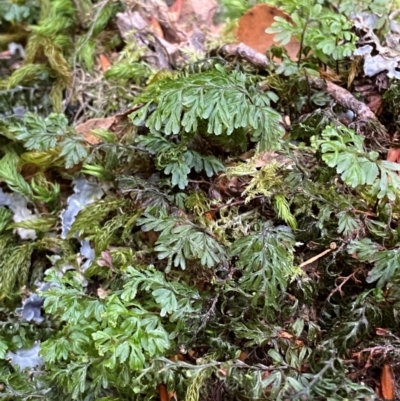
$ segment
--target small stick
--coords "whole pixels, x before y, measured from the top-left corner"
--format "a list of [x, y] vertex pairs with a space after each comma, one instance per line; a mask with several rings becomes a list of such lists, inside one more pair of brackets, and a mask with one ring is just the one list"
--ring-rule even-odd
[[332, 242], [330, 245], [330, 249], [328, 249], [315, 256], [304, 262], [300, 264], [300, 267], [303, 267], [307, 265], [312, 263], [333, 250], [336, 249], [337, 246], [335, 242]]

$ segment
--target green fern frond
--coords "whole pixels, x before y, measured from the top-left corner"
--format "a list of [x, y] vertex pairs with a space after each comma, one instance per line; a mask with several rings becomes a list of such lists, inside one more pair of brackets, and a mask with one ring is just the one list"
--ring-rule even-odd
[[[167, 135], [194, 132], [198, 130], [200, 122], [205, 122], [207, 133], [214, 135], [231, 135], [236, 129], [249, 129], [253, 140], [260, 143], [260, 150], [274, 149], [278, 146], [279, 138], [285, 133], [280, 125], [280, 115], [270, 107], [270, 98], [256, 89], [254, 85], [248, 83], [246, 75], [236, 71], [229, 72], [219, 65], [214, 70], [209, 72], [192, 74], [186, 77], [172, 79], [168, 78], [157, 81], [149, 86], [145, 92], [137, 98], [136, 103], [144, 103], [143, 107], [134, 112], [130, 116], [134, 124], [140, 125], [145, 124], [152, 131], [162, 131]], [[150, 106], [158, 105], [154, 111], [150, 112]]]

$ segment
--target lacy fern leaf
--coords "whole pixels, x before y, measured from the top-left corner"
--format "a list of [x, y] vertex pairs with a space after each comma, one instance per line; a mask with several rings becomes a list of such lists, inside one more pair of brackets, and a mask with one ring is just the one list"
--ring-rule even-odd
[[249, 84], [245, 74], [236, 71], [228, 72], [221, 66], [217, 66], [213, 71], [195, 74], [185, 77], [163, 79], [151, 84], [143, 94], [136, 100], [137, 104], [143, 103], [142, 107], [130, 115], [134, 124], [139, 126], [144, 124], [154, 132], [163, 132], [167, 135], [176, 135], [182, 132], [190, 133], [198, 130], [201, 122], [206, 122], [206, 133], [219, 136], [223, 134], [230, 135], [236, 130], [245, 128], [249, 130], [254, 141], [259, 142], [261, 150], [276, 148], [279, 139], [283, 134], [283, 129], [280, 125], [280, 115], [270, 107], [270, 97], [258, 90], [253, 84]]

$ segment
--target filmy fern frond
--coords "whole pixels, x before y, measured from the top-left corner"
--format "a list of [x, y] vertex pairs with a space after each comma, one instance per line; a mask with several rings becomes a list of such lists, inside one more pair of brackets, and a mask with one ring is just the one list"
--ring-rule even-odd
[[230, 135], [236, 130], [245, 128], [249, 130], [254, 141], [260, 143], [261, 150], [276, 148], [279, 139], [283, 134], [283, 129], [280, 125], [280, 115], [270, 107], [270, 97], [257, 90], [248, 82], [245, 74], [236, 71], [228, 72], [219, 65], [213, 71], [193, 74], [187, 77], [179, 78], [167, 78], [157, 81], [149, 86], [146, 91], [136, 100], [137, 104], [143, 103], [142, 107], [130, 115], [133, 123], [140, 126], [144, 124], [152, 131], [161, 131], [168, 135], [198, 131], [200, 122], [206, 122], [206, 129], [208, 134], [217, 135]]
[[29, 150], [35, 150], [43, 152], [56, 149], [59, 157], [65, 160], [66, 167], [70, 168], [87, 157], [87, 151], [83, 137], [76, 134], [72, 127], [68, 127], [68, 121], [64, 114], [51, 113], [46, 119], [32, 113], [27, 113], [24, 117], [23, 124], [10, 127], [10, 132], [14, 134], [17, 139], [23, 142], [24, 146]]

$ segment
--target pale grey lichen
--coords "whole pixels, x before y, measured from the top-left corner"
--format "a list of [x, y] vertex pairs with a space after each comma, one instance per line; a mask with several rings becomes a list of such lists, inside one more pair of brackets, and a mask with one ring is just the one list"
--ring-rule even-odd
[[14, 367], [19, 367], [19, 370], [23, 370], [27, 368], [33, 369], [37, 367], [40, 368], [44, 365], [44, 359], [39, 355], [40, 349], [40, 343], [36, 342], [31, 348], [25, 349], [20, 349], [14, 352], [16, 353], [10, 352], [6, 353], [6, 358], [10, 363]]
[[[28, 200], [25, 197], [17, 193], [10, 193], [12, 194], [5, 193], [0, 187], [0, 206], [7, 206], [13, 213], [13, 219], [16, 223], [28, 220], [34, 219], [37, 217], [31, 213], [33, 212], [27, 207]], [[32, 229], [18, 228], [15, 230], [22, 240], [35, 240], [37, 236], [36, 235], [36, 231]]]
[[66, 238], [77, 215], [77, 214], [89, 204], [102, 197], [104, 193], [103, 188], [97, 183], [89, 181], [85, 177], [74, 178], [74, 190], [75, 194], [71, 195], [68, 199], [68, 204], [67, 208], [63, 211], [61, 215], [62, 225], [62, 232], [61, 236], [64, 240]]
[[42, 323], [44, 321], [44, 317], [41, 316], [42, 307], [44, 302], [44, 298], [40, 297], [36, 294], [31, 294], [23, 303], [21, 308], [17, 308], [16, 312], [20, 314], [24, 320], [29, 321], [33, 321], [38, 324]]
[[94, 249], [90, 246], [90, 242], [86, 239], [81, 241], [81, 244], [80, 253], [86, 260], [81, 266], [81, 270], [84, 272], [91, 264], [95, 258], [95, 253]]
[[[359, 44], [363, 44], [354, 51], [354, 55], [364, 57], [364, 72], [366, 76], [371, 77], [380, 73], [386, 71], [389, 78], [393, 78], [400, 79], [400, 73], [398, 70], [400, 63], [400, 36], [398, 32], [400, 29], [398, 24], [391, 24], [391, 32], [386, 35], [385, 39], [386, 45], [382, 45], [379, 38], [374, 32], [376, 25], [380, 19], [377, 15], [369, 13], [360, 13], [352, 16], [353, 22], [355, 27], [365, 34], [360, 35]], [[378, 53], [373, 55], [373, 52]]]
[[366, 76], [371, 77], [375, 75], [384, 71], [387, 71], [387, 77], [392, 78], [400, 79], [400, 72], [396, 70], [398, 67], [400, 61], [400, 57], [385, 57], [379, 54], [374, 56], [371, 55], [372, 48], [369, 44], [365, 46], [361, 47], [354, 52], [354, 55], [359, 56], [364, 56], [364, 72]]

